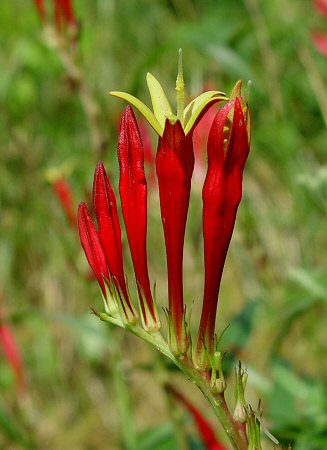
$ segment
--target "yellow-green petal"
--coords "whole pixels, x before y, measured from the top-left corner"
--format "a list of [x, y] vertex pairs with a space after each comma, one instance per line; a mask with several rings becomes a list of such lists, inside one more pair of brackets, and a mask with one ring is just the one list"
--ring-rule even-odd
[[196, 98], [185, 108], [184, 113], [184, 131], [186, 136], [190, 132], [201, 112], [205, 109], [208, 104], [213, 104], [219, 101], [228, 100], [224, 93], [217, 91], [209, 91], [202, 94]]
[[242, 95], [242, 80], [239, 80], [235, 85], [230, 95], [230, 98], [231, 100], [236, 98], [237, 97], [241, 97]]
[[110, 94], [111, 95], [121, 99], [125, 100], [134, 106], [144, 117], [152, 127], [158, 135], [162, 136], [164, 127], [162, 127], [156, 118], [153, 113], [145, 104], [135, 97], [130, 94], [124, 92], [116, 91], [111, 91]]
[[150, 73], [148, 73], [146, 78], [152, 102], [154, 115], [162, 127], [164, 129], [166, 119], [174, 116], [171, 107], [162, 87], [158, 80]]

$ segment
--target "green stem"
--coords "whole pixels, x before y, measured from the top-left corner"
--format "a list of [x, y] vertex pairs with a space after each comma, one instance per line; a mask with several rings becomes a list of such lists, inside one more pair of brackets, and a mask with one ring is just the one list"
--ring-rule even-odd
[[209, 380], [193, 367], [189, 363], [187, 359], [185, 362], [181, 361], [182, 362], [178, 365], [187, 377], [200, 389], [211, 405], [216, 415], [224, 429], [232, 445], [235, 450], [247, 450], [247, 440], [238, 428], [231, 415], [229, 410], [223, 393], [219, 394], [214, 394], [211, 389]]
[[183, 450], [189, 450], [185, 429], [183, 421], [183, 416], [180, 411], [176, 408], [176, 404], [173, 400], [171, 393], [167, 389], [167, 385], [169, 381], [169, 377], [161, 354], [156, 352], [156, 364], [155, 366], [158, 380], [165, 394], [167, 406], [168, 413], [172, 423], [173, 423], [178, 449]]
[[[144, 330], [140, 325], [136, 324], [136, 325], [125, 326], [125, 329], [153, 345], [163, 354], [173, 361], [178, 368], [185, 374], [187, 378], [195, 384], [200, 389], [211, 405], [216, 415], [224, 429], [232, 445], [234, 450], [247, 450], [248, 446], [247, 439], [240, 431], [237, 425], [234, 421], [231, 415], [225, 400], [224, 394], [213, 394], [210, 384], [210, 380], [203, 373], [199, 371], [193, 366], [188, 357], [177, 357], [172, 354], [167, 343], [164, 339], [160, 332], [150, 333]], [[101, 314], [101, 319], [110, 322], [110, 318], [105, 314]]]
[[247, 442], [243, 435], [239, 430], [230, 413], [223, 393], [221, 394], [214, 394], [211, 389], [210, 382], [202, 373], [195, 369], [195, 368], [187, 357], [178, 358], [171, 353], [167, 343], [159, 332], [150, 334], [144, 330], [138, 325], [129, 328], [129, 331], [153, 345], [162, 353], [173, 361], [186, 376], [191, 381], [200, 389], [211, 405], [214, 411], [226, 433], [232, 445], [235, 450], [247, 450]]
[[[121, 349], [119, 345], [114, 344], [114, 348], [112, 352], [112, 358], [113, 362], [112, 369], [113, 378], [121, 423], [120, 429], [122, 434], [125, 450], [135, 450], [137, 449], [135, 433], [129, 394], [127, 385], [125, 381], [125, 375], [122, 366], [121, 353]], [[115, 342], [115, 338], [111, 341]]]

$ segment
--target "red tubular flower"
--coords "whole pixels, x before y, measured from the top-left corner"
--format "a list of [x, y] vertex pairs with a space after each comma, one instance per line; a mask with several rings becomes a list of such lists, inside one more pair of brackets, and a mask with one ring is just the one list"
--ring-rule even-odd
[[72, 5], [71, 0], [60, 0], [60, 4], [62, 15], [66, 23], [67, 24], [71, 25], [76, 23], [76, 19], [74, 13]]
[[72, 193], [71, 188], [67, 181], [62, 178], [58, 178], [60, 179], [55, 180], [53, 184], [53, 188], [56, 195], [64, 211], [66, 216], [69, 223], [72, 228], [76, 228], [76, 219], [75, 206]]
[[101, 243], [98, 231], [96, 229], [87, 207], [84, 203], [80, 203], [78, 210], [78, 226], [81, 243], [89, 263], [101, 288], [103, 295], [107, 299], [106, 289], [103, 276], [109, 279], [106, 258]]
[[323, 55], [327, 57], [327, 35], [323, 33], [318, 32], [314, 32], [311, 34], [313, 42], [317, 50]]
[[44, 22], [46, 18], [45, 10], [44, 5], [44, 0], [34, 0], [35, 5], [39, 16], [42, 22]]
[[71, 0], [54, 0], [54, 10], [55, 20], [56, 26], [58, 31], [60, 31], [63, 25], [74, 25], [76, 22], [75, 16], [74, 14], [72, 5]]
[[185, 136], [184, 131], [179, 121], [174, 124], [166, 120], [163, 136], [159, 138], [158, 148], [156, 160], [156, 167], [158, 179], [161, 213], [163, 225], [167, 258], [168, 286], [169, 312], [176, 337], [178, 350], [182, 353], [186, 353], [188, 346], [188, 338], [185, 339], [184, 328], [183, 271], [183, 251], [186, 222], [190, 195], [191, 181], [194, 165], [194, 157], [192, 143], [192, 132]]
[[[122, 302], [125, 315], [133, 314], [134, 317], [134, 311], [129, 299], [124, 275], [121, 236], [121, 230], [119, 222], [115, 196], [104, 168], [103, 163], [99, 162], [95, 171], [93, 189], [93, 201], [99, 229], [99, 234], [101, 242], [106, 258], [110, 275], [115, 284]], [[125, 308], [130, 309], [127, 312]]]
[[327, 0], [314, 0], [314, 6], [317, 11], [321, 14], [327, 17]]
[[21, 354], [18, 347], [14, 336], [9, 326], [4, 323], [3, 318], [2, 312], [0, 309], [0, 345], [5, 357], [9, 364], [16, 379], [16, 384], [19, 390], [23, 393], [26, 389], [26, 385], [24, 369]]
[[[211, 354], [213, 350], [213, 342], [218, 296], [222, 273], [235, 222], [237, 210], [242, 196], [242, 180], [244, 167], [249, 151], [250, 143], [247, 128], [247, 120], [244, 116], [240, 98], [231, 101], [218, 112], [211, 129], [208, 140], [208, 170], [202, 193], [203, 199], [203, 225], [204, 247], [205, 279], [203, 305], [197, 344], [197, 362], [201, 367], [204, 363], [205, 357], [204, 347]], [[226, 138], [226, 127], [230, 129], [230, 134]], [[231, 127], [229, 123], [231, 114], [233, 114]]]
[[208, 91], [195, 98], [185, 107], [184, 102], [185, 98], [182, 62], [182, 52], [180, 48], [176, 88], [177, 114], [174, 113], [160, 83], [152, 74], [148, 73], [146, 78], [152, 102], [153, 112], [140, 100], [129, 94], [113, 90], [111, 94], [127, 101], [138, 109], [159, 136], [156, 160], [156, 168], [158, 180], [161, 214], [163, 224], [167, 261], [169, 309], [167, 314], [169, 325], [169, 342], [171, 350], [177, 354], [185, 354], [188, 350], [190, 338], [185, 319], [185, 311], [183, 295], [183, 250], [186, 222], [190, 196], [191, 180], [194, 167], [194, 158], [192, 142], [192, 135], [195, 127], [211, 105], [226, 99], [225, 94], [219, 91]]
[[216, 439], [215, 433], [212, 426], [209, 422], [197, 408], [178, 391], [173, 387], [171, 385], [167, 386], [168, 391], [172, 393], [175, 398], [180, 402], [191, 415], [195, 422], [200, 436], [207, 450], [226, 450], [224, 446]]
[[120, 131], [118, 146], [118, 155], [120, 167], [120, 192], [123, 215], [134, 267], [143, 319], [146, 328], [159, 328], [160, 324], [156, 312], [151, 292], [148, 270], [146, 247], [147, 213], [147, 185], [144, 170], [144, 153], [141, 139], [137, 123], [132, 109], [129, 105], [125, 110], [121, 120]]

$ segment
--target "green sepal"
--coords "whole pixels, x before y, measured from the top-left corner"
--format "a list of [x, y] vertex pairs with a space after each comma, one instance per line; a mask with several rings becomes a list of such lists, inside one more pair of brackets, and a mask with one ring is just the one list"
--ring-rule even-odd
[[222, 367], [223, 354], [219, 351], [215, 351], [211, 358], [208, 354], [208, 358], [210, 358], [211, 364], [211, 389], [214, 394], [221, 394], [226, 390], [227, 386], [224, 375]]
[[107, 299], [106, 299], [101, 290], [102, 298], [103, 302], [105, 311], [108, 315], [112, 317], [117, 318], [119, 317], [119, 311], [116, 298], [115, 297], [112, 293], [112, 281], [109, 281], [107, 278], [103, 276], [103, 278], [104, 282], [108, 289], [107, 290]]
[[238, 369], [235, 369], [236, 383], [236, 403], [233, 415], [234, 420], [239, 423], [246, 423], [248, 418], [247, 413], [245, 397], [245, 391], [248, 375], [246, 371], [242, 367], [241, 362], [239, 362]]
[[124, 328], [124, 325], [120, 318], [116, 318], [111, 316], [106, 313], [101, 312], [97, 312], [95, 309], [91, 308], [90, 307], [92, 314], [93, 314], [98, 317], [101, 321], [108, 322], [118, 326], [122, 328]]
[[[210, 357], [208, 355], [208, 351], [205, 343], [205, 339], [203, 333], [200, 339], [200, 335], [199, 334], [195, 349], [192, 352], [192, 360], [195, 367], [199, 370], [203, 371], [207, 371], [210, 369], [211, 365]], [[201, 346], [199, 351], [199, 340], [201, 339]]]
[[225, 94], [219, 91], [208, 91], [201, 94], [188, 104], [184, 111], [183, 118], [183, 126], [185, 134], [186, 135], [191, 131], [195, 124], [202, 111], [209, 105], [213, 104], [220, 101], [228, 100]]
[[163, 136], [163, 127], [162, 127], [153, 113], [145, 104], [138, 99], [132, 95], [124, 92], [116, 91], [110, 91], [110, 95], [123, 99], [132, 104], [144, 117], [152, 127], [159, 136]]
[[147, 73], [146, 79], [150, 95], [153, 108], [154, 115], [157, 120], [162, 128], [164, 130], [166, 118], [170, 119], [170, 118], [174, 117], [171, 107], [162, 87], [160, 83], [151, 73]]
[[[153, 299], [154, 318], [146, 301], [143, 291], [139, 285], [139, 297], [138, 295], [139, 303], [139, 309], [141, 318], [142, 326], [146, 331], [150, 333], [157, 332], [161, 329], [161, 323], [157, 312], [155, 299]], [[143, 314], [143, 310], [144, 308], [145, 314]], [[142, 308], [143, 305], [143, 309]]]
[[247, 410], [247, 431], [249, 443], [248, 448], [248, 450], [262, 450], [261, 442], [260, 427], [260, 421], [257, 416], [255, 412], [250, 405], [248, 405]]
[[176, 332], [174, 323], [172, 319], [170, 311], [168, 309], [164, 309], [168, 324], [168, 344], [171, 351], [174, 356], [180, 357], [186, 354], [189, 348], [190, 342], [190, 336], [188, 332], [188, 327], [186, 321], [185, 322], [186, 309], [184, 309], [183, 319], [182, 326], [182, 335], [180, 339], [178, 337]]
[[138, 316], [132, 304], [129, 305], [122, 291], [119, 286], [114, 281], [112, 277], [110, 280], [106, 279], [105, 280], [111, 294], [114, 299], [119, 310], [119, 313], [121, 320], [125, 326], [130, 325], [136, 324], [138, 321]]

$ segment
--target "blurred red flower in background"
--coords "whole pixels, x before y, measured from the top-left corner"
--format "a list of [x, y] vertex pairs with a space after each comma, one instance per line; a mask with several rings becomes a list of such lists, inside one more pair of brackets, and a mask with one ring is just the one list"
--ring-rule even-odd
[[196, 424], [197, 429], [205, 447], [208, 450], [227, 450], [218, 440], [216, 436], [213, 428], [211, 424], [204, 416], [201, 411], [197, 408], [176, 389], [172, 385], [167, 385], [166, 388], [183, 407], [190, 413], [194, 420]]
[[[312, 31], [311, 36], [312, 40], [317, 50], [322, 54], [327, 57], [327, 34], [323, 33], [319, 31]], [[326, 17], [327, 17], [327, 0], [315, 0], [314, 2], [314, 6], [317, 12]]]
[[[63, 26], [73, 26], [77, 23], [73, 7], [71, 0], [53, 0], [53, 15], [55, 22], [56, 28], [60, 32]], [[34, 0], [35, 5], [39, 16], [42, 22], [50, 21], [51, 17], [45, 7], [45, 0]]]
[[13, 373], [16, 381], [16, 385], [18, 390], [22, 393], [26, 392], [26, 381], [22, 357], [13, 333], [6, 321], [2, 310], [0, 306], [0, 346], [2, 350], [3, 354]]

